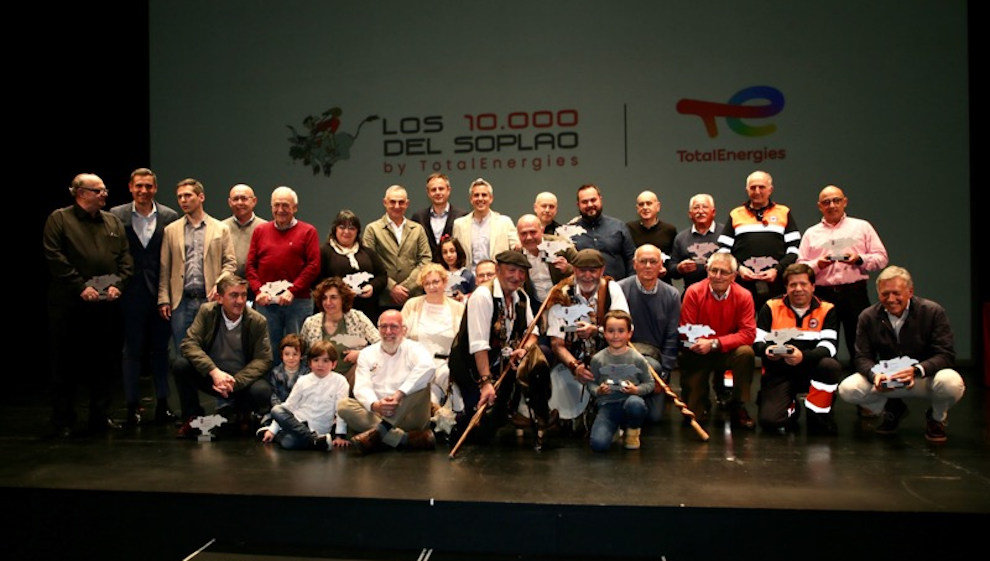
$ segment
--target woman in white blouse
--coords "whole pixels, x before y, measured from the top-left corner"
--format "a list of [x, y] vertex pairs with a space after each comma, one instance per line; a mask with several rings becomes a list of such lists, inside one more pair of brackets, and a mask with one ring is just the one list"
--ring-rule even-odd
[[359, 351], [366, 346], [378, 342], [381, 338], [376, 327], [365, 313], [352, 307], [356, 295], [340, 277], [331, 277], [320, 282], [314, 290], [313, 297], [323, 311], [309, 317], [304, 321], [300, 334], [307, 347], [318, 340], [327, 340], [334, 344], [338, 354], [338, 363], [335, 371], [343, 375], [353, 390], [355, 368]]
[[[447, 396], [449, 373], [447, 364], [451, 346], [457, 335], [465, 306], [456, 300], [445, 295], [449, 273], [439, 264], [431, 263], [422, 267], [419, 273], [418, 282], [425, 290], [425, 294], [407, 300], [402, 310], [403, 321], [407, 329], [406, 337], [424, 345], [434, 356], [436, 370], [431, 387], [431, 398], [434, 404], [443, 405]], [[453, 411], [458, 411], [463, 406], [457, 394], [451, 394]]]

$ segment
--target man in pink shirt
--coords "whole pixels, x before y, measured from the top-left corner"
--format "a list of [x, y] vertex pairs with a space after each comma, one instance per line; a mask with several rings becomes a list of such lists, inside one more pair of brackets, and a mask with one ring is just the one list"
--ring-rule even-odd
[[845, 212], [848, 200], [841, 189], [833, 185], [828, 185], [820, 192], [817, 205], [823, 216], [822, 221], [808, 229], [802, 238], [799, 250], [799, 262], [807, 264], [814, 269], [816, 280], [815, 295], [835, 305], [850, 356], [854, 354], [857, 321], [860, 313], [870, 305], [867, 288], [868, 272], [883, 269], [888, 263], [887, 252], [877, 233], [868, 221], [847, 216]]

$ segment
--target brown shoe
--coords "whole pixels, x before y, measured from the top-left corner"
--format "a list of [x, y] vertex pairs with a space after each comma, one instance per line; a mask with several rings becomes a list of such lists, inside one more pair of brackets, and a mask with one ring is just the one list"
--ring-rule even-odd
[[730, 415], [730, 423], [732, 427], [739, 428], [743, 428], [749, 430], [753, 430], [755, 427], [755, 421], [750, 416], [744, 405], [738, 402], [731, 410]]
[[406, 448], [410, 450], [434, 450], [436, 446], [436, 442], [434, 432], [428, 428], [423, 430], [411, 431], [407, 432], [407, 439]]
[[352, 437], [351, 441], [354, 446], [355, 451], [361, 454], [366, 455], [382, 450], [384, 447], [380, 431], [375, 427]]

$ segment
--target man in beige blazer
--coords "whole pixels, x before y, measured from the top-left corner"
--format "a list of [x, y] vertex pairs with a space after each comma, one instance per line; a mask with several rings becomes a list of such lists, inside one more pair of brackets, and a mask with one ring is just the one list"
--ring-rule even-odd
[[182, 218], [171, 223], [165, 229], [162, 243], [160, 277], [158, 289], [158, 302], [159, 312], [163, 318], [170, 321], [174, 343], [177, 350], [201, 305], [216, 296], [216, 282], [222, 273], [234, 273], [237, 263], [233, 245], [228, 228], [224, 224], [205, 213], [203, 206], [205, 195], [202, 183], [195, 179], [190, 178], [178, 182], [176, 193], [179, 205], [184, 214]]
[[511, 218], [490, 209], [494, 199], [493, 186], [481, 177], [472, 182], [469, 191], [473, 212], [455, 220], [452, 235], [461, 245], [467, 256], [466, 266], [471, 269], [475, 263], [487, 259], [492, 259], [501, 252], [520, 247], [516, 227]]
[[380, 302], [381, 309], [400, 309], [410, 296], [422, 293], [422, 289], [417, 280], [419, 268], [431, 261], [432, 255], [426, 231], [420, 224], [405, 218], [404, 214], [408, 208], [409, 202], [406, 190], [401, 185], [392, 185], [386, 189], [383, 201], [386, 213], [381, 219], [367, 224], [363, 235], [362, 244], [370, 250], [378, 254], [385, 266], [388, 278], [387, 290], [381, 293]]

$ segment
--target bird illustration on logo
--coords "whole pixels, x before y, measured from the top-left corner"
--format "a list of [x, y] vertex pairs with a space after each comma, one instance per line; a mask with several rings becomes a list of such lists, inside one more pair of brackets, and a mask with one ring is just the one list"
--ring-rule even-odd
[[311, 167], [314, 175], [321, 173], [325, 176], [330, 177], [333, 165], [339, 161], [350, 159], [350, 151], [359, 134], [361, 127], [365, 124], [379, 119], [378, 115], [370, 115], [364, 118], [358, 126], [353, 135], [346, 132], [338, 132], [341, 122], [342, 108], [334, 106], [318, 115], [309, 115], [302, 120], [306, 135], [302, 134], [291, 125], [287, 125], [291, 133], [289, 140], [290, 145], [289, 154], [294, 161], [301, 161], [304, 165]]

